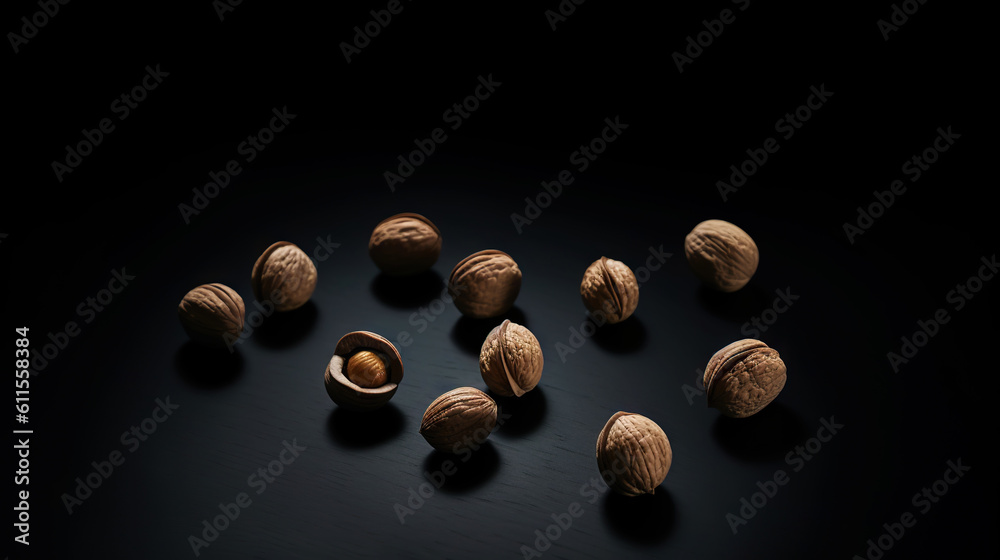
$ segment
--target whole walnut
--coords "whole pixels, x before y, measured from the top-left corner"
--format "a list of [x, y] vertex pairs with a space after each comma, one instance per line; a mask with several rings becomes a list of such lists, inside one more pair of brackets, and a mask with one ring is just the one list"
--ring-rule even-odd
[[238, 339], [243, 329], [245, 313], [244, 301], [234, 289], [222, 284], [214, 283], [199, 286], [189, 291], [183, 298], [178, 307], [178, 314], [181, 324], [192, 340], [207, 347], [232, 347], [233, 342]]
[[601, 256], [588, 267], [581, 283], [580, 290], [584, 305], [592, 315], [604, 314], [608, 323], [614, 324], [623, 321], [632, 315], [637, 307], [639, 296], [638, 282], [632, 270], [622, 262]]
[[522, 274], [516, 262], [507, 254], [498, 250], [483, 250], [468, 256], [455, 266], [449, 278], [448, 290], [457, 309], [464, 315], [474, 318], [486, 318], [499, 316], [510, 310], [520, 291]]
[[442, 246], [442, 238], [440, 230], [428, 219], [420, 214], [410, 213], [401, 213], [387, 218], [375, 226], [369, 242], [369, 255], [381, 271], [388, 275], [397, 276], [414, 275], [428, 270], [438, 259]]
[[257, 259], [252, 270], [251, 281], [254, 295], [259, 302], [269, 301], [273, 303], [276, 311], [289, 311], [299, 308], [309, 300], [317, 284], [317, 270], [309, 256], [297, 246], [289, 242], [280, 241], [273, 244]]
[[620, 411], [612, 416], [601, 431], [597, 441], [596, 454], [599, 469], [603, 478], [614, 491], [627, 496], [655, 493], [655, 489], [663, 482], [672, 464], [672, 449], [665, 433], [654, 421], [642, 415]]
[[742, 418], [756, 414], [775, 399], [786, 383], [786, 368], [777, 351], [757, 339], [744, 339], [732, 343], [716, 352], [710, 360], [704, 371], [704, 377], [708, 406], [716, 408], [726, 416]]
[[744, 231], [735, 225], [726, 221], [713, 219], [701, 222], [686, 236], [684, 246], [685, 254], [689, 264], [697, 276], [708, 285], [723, 292], [735, 292], [747, 284], [756, 271], [759, 261], [759, 254], [757, 246], [751, 237]]
[[482, 376], [488, 387], [496, 394], [502, 396], [521, 396], [535, 387], [540, 379], [543, 367], [543, 354], [539, 343], [535, 336], [524, 326], [504, 320], [502, 324], [494, 328], [487, 337], [481, 349], [479, 364]]

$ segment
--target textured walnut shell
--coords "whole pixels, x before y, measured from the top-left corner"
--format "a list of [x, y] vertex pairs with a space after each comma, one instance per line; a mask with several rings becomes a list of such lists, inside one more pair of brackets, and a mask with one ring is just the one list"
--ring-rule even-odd
[[627, 412], [617, 412], [608, 421], [598, 437], [596, 451], [598, 467], [609, 486], [618, 493], [628, 496], [655, 493], [655, 489], [664, 481], [672, 462], [672, 450], [667, 436], [657, 424], [645, 416]]
[[608, 323], [613, 324], [623, 321], [632, 315], [637, 307], [639, 295], [638, 282], [632, 270], [622, 262], [601, 256], [588, 267], [581, 283], [580, 290], [584, 305], [592, 315], [603, 313], [606, 317]]
[[752, 238], [743, 230], [731, 223], [720, 220], [708, 220], [700, 223], [686, 236], [684, 248], [687, 261], [697, 276], [708, 285], [723, 292], [735, 292], [747, 284], [756, 271], [759, 261], [759, 250]]
[[442, 452], [457, 454], [471, 446], [482, 444], [496, 426], [498, 409], [495, 401], [482, 391], [471, 387], [461, 387], [447, 392], [435, 399], [425, 411], [419, 432], [431, 446]]
[[237, 292], [224, 284], [214, 283], [199, 286], [188, 292], [183, 298], [178, 307], [178, 313], [182, 326], [193, 341], [209, 347], [227, 347], [227, 340], [232, 341], [238, 339], [243, 329], [245, 313], [244, 302]]
[[441, 251], [442, 241], [440, 230], [428, 219], [420, 214], [410, 213], [401, 213], [382, 220], [373, 230], [369, 243], [369, 255], [381, 271], [389, 275], [397, 276], [414, 275], [428, 270], [437, 261]]
[[474, 318], [486, 318], [500, 316], [511, 308], [520, 291], [522, 275], [515, 261], [506, 253], [496, 250], [484, 250], [468, 256], [455, 266], [450, 276], [448, 289], [456, 307], [462, 314]]
[[775, 399], [786, 383], [786, 368], [777, 351], [756, 339], [744, 339], [732, 343], [715, 353], [705, 368], [704, 377], [708, 406], [717, 408], [726, 416], [741, 418], [750, 416], [758, 412]]
[[269, 301], [274, 304], [276, 311], [289, 311], [299, 308], [309, 300], [316, 286], [317, 280], [317, 269], [307, 254], [294, 244], [284, 241], [280, 241], [273, 244], [257, 259], [252, 270], [251, 281], [254, 296], [259, 302]]
[[504, 320], [502, 324], [491, 330], [482, 347], [479, 361], [481, 374], [488, 387], [496, 394], [502, 396], [521, 396], [535, 387], [539, 382], [543, 368], [543, 354], [539, 343], [535, 336], [524, 326]]
[[[345, 335], [338, 341], [333, 355], [326, 368], [324, 379], [326, 390], [333, 401], [346, 409], [361, 411], [374, 410], [386, 404], [395, 393], [403, 377], [403, 368], [401, 358], [395, 347], [385, 338], [375, 333], [364, 331], [355, 331]], [[370, 351], [378, 355], [387, 369], [388, 380], [382, 386], [370, 388], [363, 387], [348, 379], [344, 372], [345, 365], [354, 354], [364, 350]]]

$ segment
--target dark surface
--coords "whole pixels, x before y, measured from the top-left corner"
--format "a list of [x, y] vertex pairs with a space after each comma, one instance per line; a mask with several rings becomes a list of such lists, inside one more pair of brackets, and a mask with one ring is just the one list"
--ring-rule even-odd
[[[553, 33], [542, 12], [557, 5], [452, 9], [410, 2], [349, 65], [338, 49], [381, 3], [320, 15], [312, 5], [241, 4], [221, 22], [211, 8], [68, 3], [17, 55], [7, 52], [12, 113], [5, 160], [13, 168], [0, 242], [7, 298], [6, 327], [29, 326], [34, 355], [67, 323], [75, 320], [81, 329], [31, 380], [31, 547], [11, 544], [9, 558], [193, 558], [188, 538], [244, 491], [253, 501], [200, 555], [205, 558], [520, 557], [567, 510], [584, 512], [541, 553], [544, 558], [852, 558], [909, 510], [918, 520], [883, 558], [986, 557], [997, 554], [993, 398], [996, 363], [985, 358], [1000, 334], [996, 279], [958, 311], [945, 297], [997, 251], [995, 205], [988, 203], [992, 102], [977, 55], [988, 36], [976, 15], [931, 0], [885, 42], [875, 22], [890, 15], [891, 4], [796, 6], [790, 9], [754, 2], [681, 74], [669, 56], [729, 4], [647, 10], [587, 1]], [[467, 320], [441, 297], [453, 264], [485, 247], [507, 251], [523, 271], [523, 288], [508, 318], [532, 329], [546, 355], [541, 384], [521, 399], [497, 399], [508, 419], [468, 461], [436, 453], [417, 432], [423, 411], [436, 396], [460, 385], [486, 389], [478, 372], [478, 348], [496, 321]], [[186, 290], [217, 281], [235, 288], [253, 311], [250, 270], [258, 255], [276, 240], [292, 241], [312, 255], [323, 239], [340, 245], [317, 265], [320, 282], [309, 304], [295, 312], [266, 318], [232, 354], [205, 352], [187, 341], [175, 309]], [[800, 298], [759, 337], [782, 354], [789, 382], [775, 402], [755, 417], [732, 421], [685, 394], [714, 352], [729, 343], [786, 288]], [[655, 495], [632, 499], [601, 492], [593, 446], [606, 420], [619, 409], [644, 414], [664, 428], [674, 451], [673, 467]], [[398, 344], [406, 375], [390, 404], [372, 415], [338, 410], [322, 387], [323, 370], [339, 337], [353, 330], [374, 330]], [[683, 235], [708, 217], [733, 221], [752, 235], [762, 253], [759, 271], [742, 291], [722, 295], [701, 287], [683, 259]], [[659, 248], [673, 255], [641, 285], [639, 309], [625, 324], [603, 327], [567, 354], [588, 320], [577, 290], [585, 268], [602, 254], [638, 268]], [[381, 276], [366, 252], [373, 225], [399, 211], [424, 213], [443, 231], [443, 253], [432, 271], [406, 284]], [[112, 99], [139, 83], [148, 63], [172, 74], [61, 183], [49, 166], [105, 116]], [[899, 166], [949, 126], [963, 136], [862, 235], [850, 244], [842, 226], [902, 174]], [[723, 200], [715, 186], [821, 83], [835, 94], [738, 192]], [[436, 127], [449, 128], [441, 114], [491, 72], [502, 85], [393, 193], [382, 175]], [[237, 154], [237, 146], [283, 106], [298, 116], [200, 213], [186, 224], [177, 208]], [[630, 127], [520, 233], [510, 219], [570, 162], [570, 154], [617, 116]], [[885, 357], [940, 307], [952, 319], [897, 373]], [[727, 519], [780, 468], [790, 480], [734, 536]], [[71, 515], [61, 499], [115, 450], [126, 458]], [[910, 501], [958, 459], [972, 468], [924, 515]], [[76, 310], [124, 266], [135, 279], [88, 323]], [[120, 438], [166, 398], [180, 407], [132, 453]], [[845, 426], [798, 471], [785, 458], [832, 417]], [[247, 479], [281, 455], [284, 441], [306, 447], [261, 494]], [[401, 524], [397, 510], [450, 459], [458, 468]], [[18, 1], [7, 8], [10, 31], [38, 5]]]

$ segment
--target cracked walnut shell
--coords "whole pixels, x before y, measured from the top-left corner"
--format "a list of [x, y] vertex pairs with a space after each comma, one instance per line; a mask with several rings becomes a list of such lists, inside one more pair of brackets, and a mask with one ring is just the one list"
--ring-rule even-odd
[[488, 387], [498, 395], [507, 397], [512, 396], [519, 397], [532, 390], [539, 382], [543, 368], [543, 354], [539, 343], [535, 336], [524, 326], [504, 320], [502, 324], [494, 328], [487, 337], [481, 349], [479, 364], [482, 376]]
[[735, 225], [726, 221], [713, 219], [701, 222], [685, 237], [684, 249], [687, 260], [692, 269], [701, 280], [710, 286], [722, 292], [735, 292], [747, 284], [756, 271], [759, 261], [759, 250], [752, 238], [744, 231]]
[[655, 422], [644, 416], [638, 414], [620, 411], [613, 415], [608, 421], [598, 437], [596, 451], [598, 466], [602, 476], [611, 488], [621, 494], [628, 496], [637, 496], [643, 494], [653, 494], [666, 477], [672, 462], [672, 450], [667, 436]]
[[633, 314], [638, 304], [639, 293], [638, 282], [632, 270], [622, 262], [601, 256], [588, 267], [581, 283], [580, 290], [584, 305], [592, 315], [604, 314], [609, 324], [622, 322]]
[[361, 411], [375, 410], [388, 402], [394, 395], [403, 377], [403, 368], [400, 355], [391, 342], [377, 334], [365, 331], [356, 331], [344, 335], [338, 342], [324, 373], [324, 383], [329, 396], [336, 404], [350, 410]]
[[439, 229], [427, 217], [414, 213], [401, 213], [382, 220], [373, 230], [369, 243], [369, 255], [379, 269], [387, 275], [398, 276], [414, 275], [429, 270], [438, 259], [442, 246], [442, 237]]
[[424, 414], [419, 432], [432, 447], [444, 453], [459, 454], [468, 448], [475, 449], [485, 441], [496, 427], [498, 410], [496, 402], [485, 393], [472, 387], [461, 387], [442, 394], [429, 405]]
[[230, 346], [232, 341], [238, 339], [243, 329], [245, 313], [244, 302], [237, 292], [224, 284], [214, 283], [199, 286], [189, 291], [183, 298], [178, 307], [178, 315], [183, 328], [194, 341], [207, 347], [223, 347]]
[[522, 275], [515, 261], [507, 254], [498, 250], [483, 250], [468, 256], [457, 264], [450, 275], [448, 289], [456, 307], [464, 315], [474, 318], [486, 318], [499, 316], [510, 310], [520, 291]]
[[757, 413], [775, 399], [786, 383], [786, 368], [777, 351], [757, 339], [744, 339], [732, 343], [721, 349], [713, 355], [705, 369], [704, 382], [708, 402], [708, 406], [718, 408], [724, 415], [736, 418], [744, 418]]
[[280, 241], [271, 245], [257, 260], [252, 269], [251, 282], [255, 298], [260, 302], [271, 301], [277, 312], [289, 311], [299, 308], [309, 300], [316, 286], [317, 280], [317, 270], [309, 256], [297, 246], [289, 242]]

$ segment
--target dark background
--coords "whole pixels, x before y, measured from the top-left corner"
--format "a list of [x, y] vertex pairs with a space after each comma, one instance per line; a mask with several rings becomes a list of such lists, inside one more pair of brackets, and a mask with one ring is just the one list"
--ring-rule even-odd
[[[930, 0], [885, 42], [875, 22], [893, 12], [891, 3], [792, 5], [758, 2], [652, 7], [584, 2], [553, 31], [543, 15], [556, 1], [530, 7], [406, 4], [349, 64], [339, 48], [386, 3], [319, 8], [316, 4], [243, 2], [221, 21], [209, 1], [198, 6], [68, 3], [26, 44], [5, 52], [7, 116], [2, 234], [7, 329], [28, 325], [35, 354], [71, 319], [82, 329], [31, 381], [31, 547], [12, 544], [9, 557], [187, 558], [193, 553], [186, 539], [243, 491], [254, 501], [201, 555], [208, 558], [425, 557], [516, 557], [577, 501], [585, 512], [543, 553], [543, 557], [851, 558], [909, 510], [918, 521], [884, 557], [995, 556], [996, 497], [992, 377], [1000, 316], [993, 282], [957, 312], [945, 296], [996, 252], [992, 100], [983, 48], [991, 29], [975, 8]], [[494, 323], [465, 320], [449, 303], [421, 333], [412, 314], [439, 298], [453, 264], [484, 247], [505, 250], [519, 263], [525, 282], [510, 318], [531, 328], [547, 359], [539, 388], [517, 401], [499, 401], [510, 420], [402, 525], [394, 511], [443, 461], [417, 433], [422, 412], [437, 395], [458, 386], [485, 387], [477, 370], [478, 347]], [[254, 260], [271, 242], [288, 239], [312, 254], [318, 237], [340, 245], [317, 265], [320, 281], [310, 304], [292, 314], [271, 317], [230, 356], [207, 354], [188, 344], [174, 311], [185, 291], [208, 281], [231, 285], [253, 309], [249, 277]], [[774, 403], [754, 418], [731, 422], [684, 392], [717, 349], [744, 336], [740, 326], [772, 305], [774, 289], [787, 289], [800, 297], [760, 338], [780, 352], [789, 369], [787, 386]], [[592, 505], [579, 489], [598, 476], [593, 445], [607, 418], [620, 409], [645, 414], [666, 430], [676, 457], [656, 496], [631, 501], [605, 493]], [[361, 417], [338, 410], [322, 388], [322, 371], [341, 335], [354, 330], [411, 334], [413, 344], [399, 347], [407, 373], [394, 400], [377, 414]], [[587, 320], [577, 290], [585, 267], [604, 254], [638, 268], [659, 246], [674, 255], [642, 285], [639, 309], [627, 323], [602, 329], [563, 361], [556, 348]], [[682, 258], [684, 234], [708, 217], [733, 221], [752, 235], [761, 251], [761, 267], [747, 288], [727, 296], [702, 289]], [[381, 278], [365, 247], [375, 223], [398, 212], [421, 212], [441, 227], [445, 247], [432, 273], [404, 286]], [[834, 95], [739, 191], [724, 201], [714, 186], [822, 83]], [[842, 227], [902, 174], [900, 166], [950, 125], [962, 137], [852, 245]], [[569, 155], [617, 116], [630, 127], [531, 224], [518, 233], [510, 219], [569, 163]], [[178, 210], [270, 119], [272, 108], [286, 106], [296, 119], [188, 225]], [[436, 127], [445, 127], [449, 138], [393, 193], [382, 175]], [[885, 358], [941, 307], [952, 320], [897, 374]], [[106, 116], [116, 121], [115, 130], [60, 183], [50, 166]], [[670, 57], [724, 9], [736, 10], [736, 20], [680, 74]], [[734, 536], [725, 520], [779, 468], [792, 479]], [[116, 449], [126, 461], [69, 516], [60, 499]], [[958, 458], [973, 468], [924, 516], [910, 502]], [[109, 105], [158, 63], [169, 76], [122, 122]], [[132, 454], [119, 439], [168, 395], [180, 408]], [[502, 85], [455, 131], [441, 114], [490, 74]], [[75, 310], [122, 267], [137, 278], [88, 324]], [[797, 473], [784, 459], [832, 416], [845, 427]], [[293, 440], [307, 448], [260, 496], [246, 481]], [[5, 3], [4, 29], [15, 33], [40, 7], [22, 1]]]

